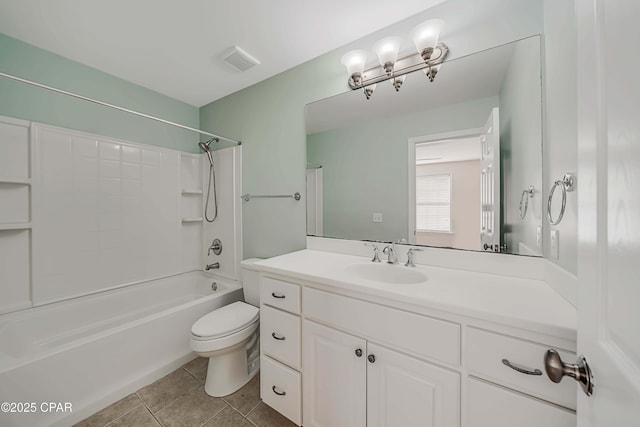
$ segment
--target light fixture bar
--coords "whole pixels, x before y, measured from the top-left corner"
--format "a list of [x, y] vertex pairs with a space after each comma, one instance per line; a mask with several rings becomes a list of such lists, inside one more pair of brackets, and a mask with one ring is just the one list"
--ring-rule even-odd
[[365, 70], [362, 74], [361, 80], [358, 84], [350, 78], [348, 83], [351, 89], [355, 90], [408, 74], [416, 71], [425, 69], [436, 66], [443, 63], [449, 52], [448, 47], [443, 43], [439, 43], [435, 48], [430, 60], [427, 62], [424, 61], [420, 54], [414, 53], [401, 58], [396, 61], [394, 72], [390, 76], [382, 65], [378, 65]]

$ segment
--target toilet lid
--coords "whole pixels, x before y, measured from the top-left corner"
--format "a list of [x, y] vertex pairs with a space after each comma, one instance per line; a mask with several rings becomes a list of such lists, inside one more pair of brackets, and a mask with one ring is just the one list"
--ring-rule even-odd
[[193, 336], [204, 338], [214, 338], [229, 335], [247, 327], [256, 321], [259, 317], [259, 309], [249, 304], [239, 301], [214, 310], [202, 317], [193, 324], [191, 332]]

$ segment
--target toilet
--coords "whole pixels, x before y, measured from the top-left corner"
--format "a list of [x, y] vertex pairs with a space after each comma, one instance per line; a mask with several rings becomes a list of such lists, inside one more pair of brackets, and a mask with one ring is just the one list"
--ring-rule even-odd
[[236, 391], [252, 379], [259, 369], [259, 272], [252, 266], [258, 259], [249, 259], [241, 261], [243, 291], [246, 303], [239, 301], [219, 308], [203, 316], [194, 323], [191, 330], [191, 349], [199, 356], [209, 358], [205, 387], [206, 393], [214, 397], [220, 397], [228, 395]]

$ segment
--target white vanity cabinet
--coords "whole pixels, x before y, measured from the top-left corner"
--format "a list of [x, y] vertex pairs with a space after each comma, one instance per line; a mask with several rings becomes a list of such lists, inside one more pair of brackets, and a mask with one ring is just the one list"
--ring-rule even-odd
[[401, 426], [406, 427], [457, 426], [459, 383], [458, 374], [343, 332], [305, 319], [303, 325], [304, 358], [303, 417], [305, 426], [320, 427], [386, 427]]
[[[576, 383], [566, 379], [559, 384], [552, 383], [544, 372], [543, 358], [547, 349], [556, 348], [564, 360], [575, 360], [575, 338], [565, 325], [563, 330], [555, 324], [533, 323], [530, 329], [506, 316], [491, 318], [492, 311], [486, 315], [472, 306], [433, 309], [416, 301], [397, 301], [376, 287], [369, 294], [366, 287], [298, 274], [287, 275], [284, 269], [262, 272], [262, 397], [265, 402], [298, 424], [307, 427], [539, 427], [575, 427]], [[514, 291], [513, 296], [503, 297], [495, 307], [508, 307], [521, 301], [520, 295]], [[465, 296], [455, 285], [446, 293]], [[540, 309], [547, 316], [562, 312], [551, 312], [548, 304]], [[278, 392], [286, 391], [290, 401], [274, 392], [273, 385]], [[509, 285], [509, 279], [491, 278], [501, 287], [500, 280]], [[537, 284], [533, 284], [527, 291], [535, 293]], [[466, 299], [483, 303], [488, 299]]]
[[301, 348], [300, 285], [290, 282], [261, 276], [260, 290], [261, 306], [260, 314], [261, 382], [261, 397], [263, 401], [298, 425], [302, 425], [301, 376], [300, 372], [301, 358]]

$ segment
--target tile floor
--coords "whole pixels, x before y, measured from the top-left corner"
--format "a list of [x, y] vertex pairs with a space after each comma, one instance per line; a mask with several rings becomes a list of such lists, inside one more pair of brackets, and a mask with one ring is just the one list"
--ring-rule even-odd
[[165, 426], [198, 427], [294, 427], [294, 424], [262, 402], [260, 398], [259, 374], [240, 390], [228, 396], [221, 398], [209, 397], [204, 390], [204, 381], [206, 374], [208, 359], [196, 358], [175, 371], [113, 404], [75, 425], [74, 427], [118, 427], [122, 426], [149, 427]]

